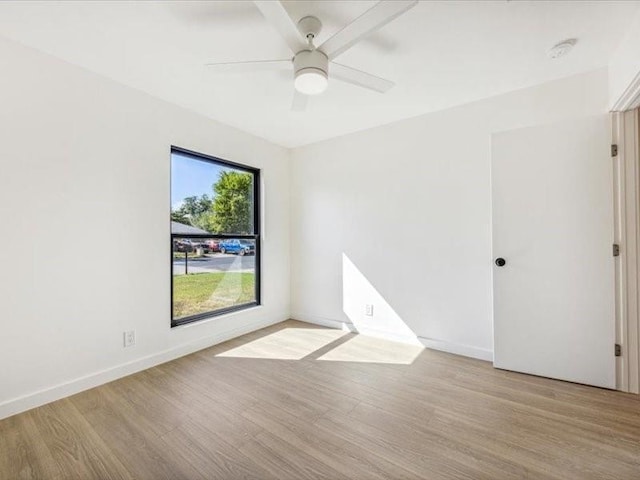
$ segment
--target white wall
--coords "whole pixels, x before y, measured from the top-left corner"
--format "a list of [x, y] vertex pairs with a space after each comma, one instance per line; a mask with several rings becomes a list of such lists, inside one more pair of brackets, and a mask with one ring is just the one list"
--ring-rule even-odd
[[[491, 358], [490, 148], [494, 132], [606, 112], [608, 98], [606, 69], [300, 148], [291, 152], [7, 40], [0, 39], [0, 139], [2, 147], [0, 178], [0, 264], [3, 270], [0, 280], [0, 418], [289, 317], [333, 325], [345, 322], [365, 332], [406, 340], [417, 337], [429, 346], [483, 358]], [[264, 182], [263, 307], [185, 327], [169, 329], [169, 148], [172, 144], [261, 168]], [[136, 348], [122, 348], [122, 332], [133, 329], [138, 333]], [[364, 303], [374, 304], [374, 317], [364, 316]]]
[[634, 81], [640, 74], [640, 12], [638, 12], [631, 26], [624, 37], [622, 41], [613, 54], [609, 63], [609, 104], [612, 109], [616, 110], [620, 109], [620, 101], [624, 102], [625, 99], [632, 99], [640, 93], [637, 83], [634, 90], [628, 90]]
[[[25, 47], [0, 39], [0, 167], [0, 292], [0, 418], [216, 342], [289, 317], [289, 151], [207, 119]], [[264, 182], [263, 307], [188, 326], [170, 330], [169, 149], [172, 144], [261, 168]], [[123, 349], [123, 330], [137, 331], [137, 346]]]
[[[491, 133], [607, 112], [607, 70], [600, 70], [444, 111], [430, 114], [293, 150], [291, 179], [292, 317], [334, 326], [341, 322], [355, 324], [355, 329], [393, 338], [416, 339], [436, 348], [487, 359], [492, 357], [491, 229], [490, 176]], [[366, 303], [374, 303], [374, 317], [364, 316]]]

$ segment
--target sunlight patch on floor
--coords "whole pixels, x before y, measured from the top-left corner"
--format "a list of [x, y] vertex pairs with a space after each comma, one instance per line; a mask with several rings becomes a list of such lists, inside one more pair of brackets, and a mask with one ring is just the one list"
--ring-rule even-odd
[[282, 360], [299, 360], [309, 355], [315, 351], [335, 341], [348, 333], [344, 331], [331, 329], [301, 328], [286, 328], [226, 351], [215, 356], [220, 357], [273, 359]]
[[401, 343], [363, 335], [357, 335], [321, 356], [317, 360], [369, 363], [401, 364], [410, 365], [425, 348], [421, 346]]

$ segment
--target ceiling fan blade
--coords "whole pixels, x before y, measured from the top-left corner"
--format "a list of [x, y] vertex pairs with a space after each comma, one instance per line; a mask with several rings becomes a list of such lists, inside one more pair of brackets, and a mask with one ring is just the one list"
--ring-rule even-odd
[[291, 60], [265, 60], [263, 61], [250, 61], [234, 62], [212, 63], [205, 65], [207, 72], [216, 73], [243, 73], [259, 71], [278, 70], [290, 69], [293, 66]]
[[294, 90], [294, 94], [291, 109], [292, 111], [299, 112], [305, 111], [308, 103], [308, 95], [303, 94], [296, 90]]
[[330, 77], [378, 92], [385, 93], [396, 84], [393, 82], [362, 71], [333, 62], [329, 66]]
[[275, 28], [285, 41], [294, 54], [309, 47], [307, 45], [296, 26], [280, 1], [272, 0], [254, 0], [254, 3], [269, 23]]
[[324, 42], [318, 49], [322, 51], [331, 59], [335, 58], [350, 48], [368, 34], [380, 28], [393, 20], [417, 4], [418, 0], [384, 0], [379, 2], [353, 21]]

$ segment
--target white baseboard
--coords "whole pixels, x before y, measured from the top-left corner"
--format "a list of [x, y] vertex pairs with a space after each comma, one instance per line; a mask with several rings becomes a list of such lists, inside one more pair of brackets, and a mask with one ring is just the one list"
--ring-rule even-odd
[[331, 328], [347, 330], [354, 332], [356, 331], [354, 326], [350, 323], [345, 322], [324, 317], [296, 312], [291, 314], [291, 319], [303, 322]]
[[8, 417], [25, 411], [75, 394], [155, 366], [195, 352], [251, 332], [280, 322], [289, 319], [289, 314], [283, 314], [276, 317], [249, 323], [237, 328], [221, 332], [213, 336], [173, 347], [169, 349], [97, 372], [51, 387], [47, 388], [0, 403], [0, 419]]
[[486, 361], [493, 362], [493, 352], [492, 350], [456, 343], [422, 337], [418, 337], [421, 343], [426, 347], [432, 349], [454, 354]]
[[365, 335], [373, 336], [399, 342], [415, 344], [419, 343], [428, 348], [454, 354], [491, 362], [493, 361], [493, 351], [488, 349], [440, 340], [417, 336], [418, 337], [410, 337], [372, 329], [356, 329], [354, 325], [350, 323], [318, 316], [296, 312], [292, 314], [292, 319], [322, 326], [355, 332]]

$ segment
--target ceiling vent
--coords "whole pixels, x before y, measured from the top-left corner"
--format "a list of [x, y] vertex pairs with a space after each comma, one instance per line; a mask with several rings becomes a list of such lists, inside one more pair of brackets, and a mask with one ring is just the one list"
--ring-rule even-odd
[[557, 44], [549, 50], [548, 55], [550, 58], [555, 59], [565, 56], [570, 52], [577, 42], [577, 39], [573, 38], [572, 39], [568, 39], [561, 42]]

